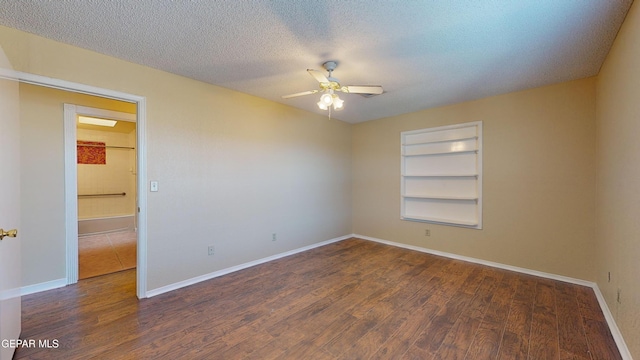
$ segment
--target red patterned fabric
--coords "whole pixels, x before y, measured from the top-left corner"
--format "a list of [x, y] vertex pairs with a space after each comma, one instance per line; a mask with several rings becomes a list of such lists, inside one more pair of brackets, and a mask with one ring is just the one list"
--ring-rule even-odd
[[106, 144], [103, 142], [99, 142], [83, 141], [77, 140], [77, 164], [106, 164]]

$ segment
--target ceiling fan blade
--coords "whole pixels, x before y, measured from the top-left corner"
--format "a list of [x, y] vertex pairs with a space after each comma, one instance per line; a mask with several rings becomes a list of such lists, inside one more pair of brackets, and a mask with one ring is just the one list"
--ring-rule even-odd
[[323, 83], [328, 83], [330, 82], [328, 78], [320, 71], [315, 70], [311, 69], [307, 69], [307, 70], [311, 76], [313, 76], [318, 82]]
[[310, 90], [312, 91], [307, 91], [293, 94], [282, 96], [283, 99], [286, 99], [301, 96], [313, 94], [314, 94], [320, 91], [318, 90]]
[[372, 86], [356, 85], [348, 85], [350, 86], [346, 86], [342, 87], [342, 91], [347, 93], [366, 94], [373, 94], [378, 95], [383, 93], [383, 89], [382, 86], [378, 86], [370, 85]]

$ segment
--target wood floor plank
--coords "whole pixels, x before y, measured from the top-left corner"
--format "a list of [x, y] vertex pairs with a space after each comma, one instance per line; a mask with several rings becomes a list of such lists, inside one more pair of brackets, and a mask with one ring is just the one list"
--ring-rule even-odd
[[602, 322], [606, 322], [604, 315], [600, 307], [594, 292], [593, 289], [581, 286], [576, 286], [576, 292], [577, 300], [581, 315], [586, 318]]
[[379, 313], [382, 317], [386, 316], [410, 296], [415, 293], [418, 289], [426, 284], [431, 283], [441, 282], [441, 277], [436, 275], [448, 268], [447, 263], [443, 261], [437, 261], [431, 262], [429, 259], [429, 265], [425, 268], [421, 268], [421, 272], [429, 272], [428, 278], [417, 280], [414, 274], [407, 276], [403, 276], [392, 284], [390, 284], [383, 293], [378, 293], [375, 297], [371, 297], [368, 301], [353, 309], [351, 313], [354, 317], [362, 318], [368, 313], [372, 311]]
[[324, 350], [315, 346], [309, 342], [302, 342], [288, 350], [283, 354], [282, 359], [298, 359], [321, 360], [335, 360], [335, 357]]
[[336, 359], [370, 359], [381, 347], [386, 345], [387, 341], [392, 338], [394, 333], [405, 325], [409, 319], [411, 314], [405, 311], [399, 311], [388, 316], [376, 326], [362, 336], [348, 348], [339, 355]]
[[520, 276], [518, 277], [517, 284], [517, 288], [511, 304], [497, 359], [508, 359], [521, 360], [528, 359], [530, 332], [535, 296], [536, 280]]
[[350, 326], [339, 333], [334, 335], [332, 339], [323, 346], [324, 349], [335, 357], [339, 356], [347, 349], [348, 349], [361, 338], [366, 335], [369, 331], [375, 328], [385, 317], [373, 312], [368, 312], [363, 318], [359, 319]]
[[415, 293], [396, 311], [388, 316], [376, 327], [364, 335], [345, 352], [341, 354], [341, 358], [345, 359], [364, 358], [385, 358], [392, 359], [397, 358], [403, 355], [437, 312], [438, 307], [427, 302], [432, 294], [433, 287], [428, 285], [423, 287], [421, 291]]
[[315, 328], [310, 331], [308, 330], [302, 334], [311, 341], [313, 345], [322, 348], [339, 334], [343, 332], [347, 329], [355, 325], [360, 319], [354, 317], [348, 313], [344, 313], [337, 317], [326, 320], [329, 324], [323, 328]]
[[495, 359], [499, 350], [511, 304], [516, 292], [516, 275], [512, 274], [505, 274], [505, 276], [492, 297], [491, 303], [469, 348], [465, 357], [467, 359]]
[[500, 280], [493, 277], [485, 277], [472, 300], [462, 313], [443, 341], [436, 353], [434, 358], [439, 360], [450, 359], [464, 359], [473, 340], [485, 314]]
[[532, 317], [531, 332], [528, 359], [547, 359], [549, 360], [559, 359], [559, 346], [557, 314], [554, 287], [552, 283], [539, 281], [537, 285]]
[[[397, 321], [394, 317], [389, 320], [389, 316], [394, 313], [400, 313], [404, 305], [412, 298], [419, 302], [427, 301], [427, 297], [419, 297], [418, 292], [423, 288], [428, 287], [433, 276], [429, 274], [420, 276], [427, 271], [432, 272], [440, 268], [442, 263], [429, 258], [421, 263], [416, 262], [413, 270], [407, 272], [402, 281], [396, 280], [386, 285], [386, 296], [379, 297], [368, 305], [376, 304], [373, 307], [361, 306], [356, 307], [360, 310], [365, 309], [366, 313], [362, 315], [352, 312], [356, 316], [360, 316], [362, 320], [352, 325], [363, 327], [366, 329], [360, 338], [354, 340], [349, 352], [353, 352], [353, 348], [366, 347], [364, 353], [371, 354], [380, 345], [379, 340], [371, 340], [371, 338], [376, 339], [385, 339], [388, 335], [388, 326], [374, 328], [368, 328], [369, 320], [373, 318], [386, 319], [390, 322]], [[337, 356], [342, 355], [339, 351], [344, 351], [347, 347], [343, 345], [336, 346], [336, 342], [344, 344], [344, 340], [339, 334], [331, 341], [324, 345], [327, 351]], [[349, 329], [343, 329], [344, 332], [352, 330]], [[358, 357], [365, 356], [359, 353]]]
[[[438, 290], [436, 295], [431, 299], [431, 303], [437, 305], [440, 309], [428, 325], [418, 337], [414, 343], [416, 347], [434, 356], [438, 350], [450, 330], [454, 325], [470, 301], [474, 298], [474, 294], [470, 293], [467, 287], [457, 287], [456, 284], [465, 284], [467, 278], [477, 279], [477, 275], [481, 272], [481, 267], [469, 267], [467, 273], [461, 277], [459, 276], [457, 282], [446, 280], [440, 281]], [[450, 263], [444, 270], [447, 274], [450, 270], [450, 266], [456, 266], [456, 263]], [[457, 291], [452, 293], [451, 288]]]
[[292, 347], [293, 345], [285, 347], [278, 344], [277, 339], [274, 340], [257, 349], [251, 353], [246, 356], [246, 360], [263, 360], [282, 359], [284, 354], [288, 348]]
[[428, 360], [436, 356], [440, 359], [562, 359], [566, 358], [585, 359], [585, 348], [593, 359], [621, 359], [592, 290], [591, 289], [357, 239], [348, 239], [236, 272], [151, 298], [138, 300], [135, 294], [135, 269], [84, 280], [72, 286], [23, 297], [23, 339], [58, 340], [60, 345], [56, 350], [42, 347], [17, 349], [15, 359], [351, 359], [375, 358]]
[[438, 306], [429, 303], [425, 303], [417, 310], [406, 310], [406, 319], [396, 326], [396, 331], [390, 336], [386, 338], [382, 332], [378, 344], [382, 344], [371, 358], [374, 359], [398, 359], [407, 352], [414, 342], [438, 311]]
[[596, 320], [588, 318], [584, 318], [585, 326], [586, 336], [593, 359], [606, 359], [617, 360], [622, 359], [614, 340], [606, 323]]
[[[356, 318], [349, 313], [352, 308], [356, 307], [365, 302], [375, 294], [384, 292], [383, 287], [372, 279], [372, 281], [368, 281], [354, 289], [348, 294], [340, 298], [332, 298], [329, 306], [314, 313], [297, 320], [291, 317], [287, 317], [285, 325], [277, 324], [270, 331], [275, 335], [282, 336], [282, 332], [279, 333], [278, 327], [286, 327], [285, 334], [290, 333], [303, 333], [315, 346], [322, 347], [339, 333], [355, 322]], [[340, 318], [340, 322], [335, 321]], [[371, 276], [375, 277], [375, 273]]]
[[432, 360], [435, 356], [430, 352], [426, 350], [422, 349], [418, 347], [415, 344], [409, 347], [409, 349], [398, 359], [405, 360]]
[[468, 294], [460, 294], [444, 304], [425, 329], [418, 337], [414, 345], [432, 356], [437, 352], [448, 333], [458, 319], [463, 310], [471, 300], [472, 296]]
[[590, 360], [591, 357], [585, 334], [585, 329], [582, 317], [580, 313], [575, 311], [578, 306], [577, 294], [576, 287], [570, 284], [556, 282], [555, 287], [558, 315], [558, 329], [559, 339], [560, 359]]
[[583, 286], [574, 286], [578, 303], [579, 311], [583, 319], [588, 346], [593, 359], [622, 359], [620, 355], [612, 335], [608, 327], [607, 322], [593, 290]]

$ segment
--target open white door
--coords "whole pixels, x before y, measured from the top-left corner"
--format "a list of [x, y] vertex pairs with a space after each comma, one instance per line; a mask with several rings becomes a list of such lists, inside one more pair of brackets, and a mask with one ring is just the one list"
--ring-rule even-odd
[[0, 360], [10, 360], [13, 356], [17, 340], [21, 331], [21, 299], [20, 295], [21, 279], [21, 248], [18, 234], [16, 232], [20, 224], [20, 165], [19, 142], [19, 94], [18, 83], [8, 60], [0, 46], [0, 198], [0, 228], [2, 228], [0, 246]]

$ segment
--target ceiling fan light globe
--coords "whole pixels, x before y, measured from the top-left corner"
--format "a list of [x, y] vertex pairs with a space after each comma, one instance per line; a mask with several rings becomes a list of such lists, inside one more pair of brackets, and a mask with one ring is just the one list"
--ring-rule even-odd
[[321, 101], [317, 103], [318, 107], [322, 110], [328, 110], [328, 106], [326, 105]]
[[333, 106], [334, 110], [338, 111], [343, 109], [344, 107], [344, 100], [343, 100], [336, 96], [333, 101]]
[[332, 98], [331, 94], [325, 94], [321, 96], [320, 101], [322, 103], [326, 106], [330, 106], [333, 102], [333, 98]]

